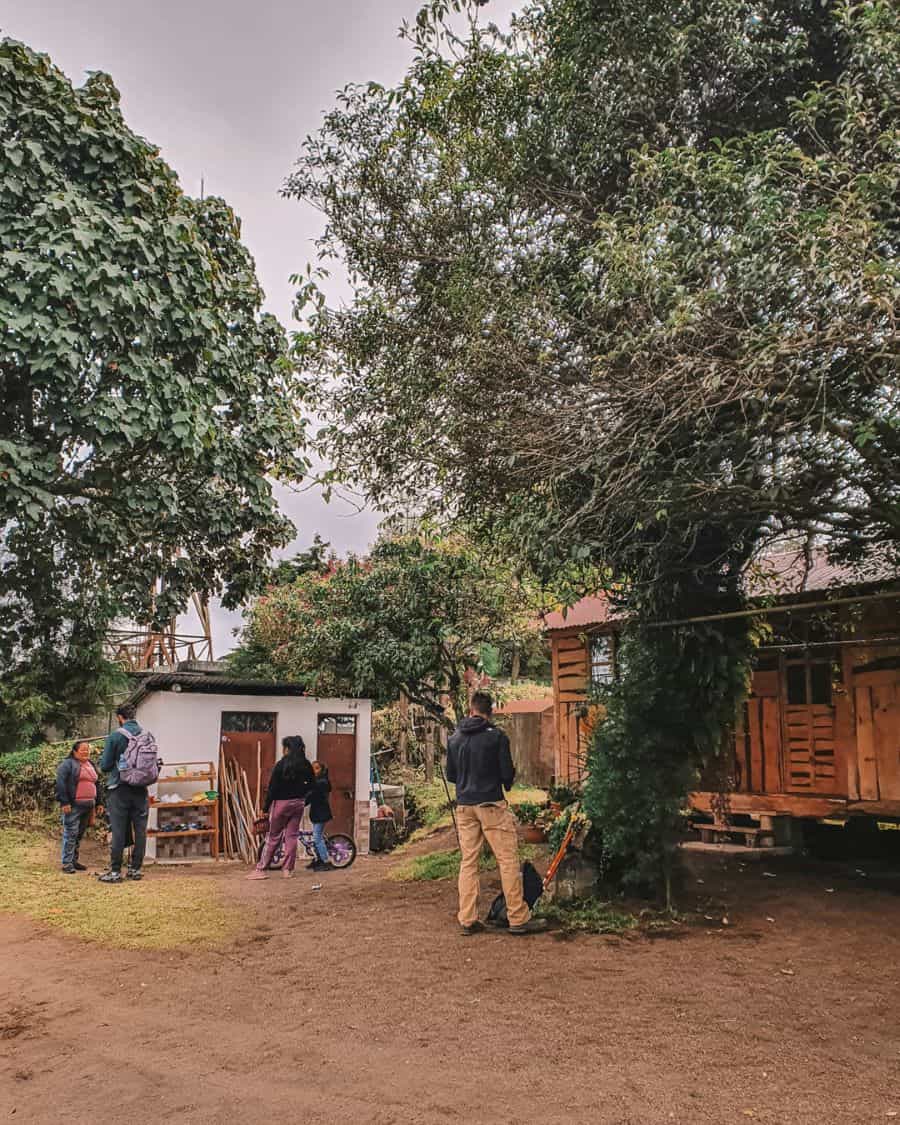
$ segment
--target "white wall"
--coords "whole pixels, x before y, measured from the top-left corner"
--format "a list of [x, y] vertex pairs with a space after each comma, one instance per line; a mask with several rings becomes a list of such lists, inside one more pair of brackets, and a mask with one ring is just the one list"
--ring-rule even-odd
[[[218, 772], [222, 711], [262, 711], [276, 714], [276, 755], [281, 756], [281, 739], [298, 734], [303, 737], [310, 761], [316, 757], [319, 714], [351, 714], [357, 716], [356, 759], [356, 802], [368, 804], [370, 779], [371, 701], [361, 699], [323, 699], [314, 697], [241, 695], [156, 691], [147, 696], [137, 705], [137, 720], [154, 733], [165, 767], [171, 767], [190, 761], [212, 762]], [[199, 783], [182, 783], [177, 792], [188, 799], [205, 786]], [[148, 839], [148, 852], [155, 855], [155, 840]], [[164, 791], [171, 793], [176, 787], [168, 784]]]

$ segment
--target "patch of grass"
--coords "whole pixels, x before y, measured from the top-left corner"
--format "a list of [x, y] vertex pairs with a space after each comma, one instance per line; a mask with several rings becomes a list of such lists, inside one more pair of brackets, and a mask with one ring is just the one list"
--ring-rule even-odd
[[[431, 830], [452, 822], [447, 804], [447, 797], [442, 780], [436, 778], [433, 782], [417, 781], [406, 787], [414, 802], [423, 828]], [[449, 784], [450, 796], [455, 799], [455, 785]]]
[[547, 791], [540, 788], [515, 784], [513, 788], [507, 795], [508, 802], [512, 805], [516, 805], [526, 803], [531, 803], [542, 805], [547, 802], [548, 796]]
[[[457, 849], [439, 851], [412, 858], [392, 869], [388, 874], [388, 878], [400, 882], [454, 879], [458, 878], [461, 859], [461, 852]], [[479, 862], [479, 871], [494, 871], [497, 866], [495, 857], [487, 850], [483, 850]], [[531, 845], [525, 845], [519, 848], [519, 861], [534, 859], [536, 848]]]
[[553, 696], [552, 684], [548, 681], [524, 680], [519, 679], [515, 684], [505, 681], [495, 682], [497, 704], [494, 706], [501, 706], [511, 701], [517, 700], [546, 699], [551, 700]]
[[22, 915], [57, 928], [73, 936], [119, 948], [174, 949], [190, 945], [208, 947], [222, 944], [236, 933], [244, 920], [236, 909], [223, 902], [220, 893], [209, 878], [154, 873], [142, 881], [113, 886], [100, 884], [90, 875], [69, 876], [59, 872], [57, 851], [45, 838], [10, 828], [0, 830], [0, 912]]
[[[422, 825], [413, 831], [403, 843], [393, 850], [393, 854], [398, 855], [439, 829], [450, 827], [453, 821], [447, 805], [447, 797], [443, 783], [439, 777], [429, 783], [411, 771], [403, 779], [408, 797], [410, 810], [414, 809]], [[515, 805], [527, 802], [544, 803], [547, 799], [546, 791], [531, 786], [517, 785], [506, 795], [510, 804]], [[449, 782], [450, 795], [455, 800], [455, 786]]]
[[[406, 782], [407, 792], [414, 802], [424, 828], [431, 829], [451, 823], [447, 802], [447, 795], [441, 778], [435, 778], [431, 783], [418, 779]], [[529, 802], [544, 804], [547, 799], [547, 792], [539, 788], [522, 785], [515, 785], [507, 795], [508, 802], [513, 805]], [[451, 797], [455, 800], [455, 786], [451, 782], [448, 785]]]
[[559, 904], [543, 898], [536, 908], [536, 913], [555, 923], [565, 932], [586, 932], [600, 934], [620, 934], [636, 929], [640, 920], [633, 914], [617, 910], [609, 903], [594, 899], [577, 900], [564, 904]]

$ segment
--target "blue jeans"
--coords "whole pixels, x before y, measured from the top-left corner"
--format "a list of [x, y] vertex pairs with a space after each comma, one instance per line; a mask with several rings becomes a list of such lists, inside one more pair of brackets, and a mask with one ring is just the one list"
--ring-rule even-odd
[[62, 813], [62, 867], [71, 867], [78, 859], [80, 842], [87, 828], [93, 806], [81, 804], [74, 804], [69, 813]]
[[313, 826], [313, 835], [314, 845], [320, 862], [326, 863], [329, 862], [329, 855], [325, 839], [325, 823], [315, 823]]

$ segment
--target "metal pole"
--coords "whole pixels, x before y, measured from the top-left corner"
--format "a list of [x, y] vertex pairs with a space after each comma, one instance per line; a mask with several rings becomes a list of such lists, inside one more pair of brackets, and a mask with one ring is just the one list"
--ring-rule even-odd
[[444, 787], [449, 809], [451, 816], [458, 845], [461, 851], [461, 845], [457, 821], [453, 801], [450, 794], [449, 787], [444, 771], [441, 757], [438, 755], [437, 766]]

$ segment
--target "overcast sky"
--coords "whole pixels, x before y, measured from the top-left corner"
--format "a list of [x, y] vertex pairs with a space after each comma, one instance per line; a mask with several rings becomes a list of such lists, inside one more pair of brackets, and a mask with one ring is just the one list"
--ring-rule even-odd
[[[302, 138], [316, 129], [324, 112], [333, 105], [335, 92], [348, 83], [375, 80], [387, 85], [401, 79], [411, 58], [409, 46], [396, 35], [402, 20], [414, 20], [419, 0], [36, 0], [1, 0], [1, 32], [46, 53], [79, 86], [88, 70], [108, 71], [122, 94], [122, 111], [130, 127], [157, 145], [189, 194], [199, 195], [202, 176], [207, 194], [223, 195], [242, 219], [243, 238], [254, 255], [269, 310], [289, 326], [292, 291], [287, 279], [314, 256], [312, 241], [321, 230], [321, 216], [311, 208], [279, 197], [278, 190], [298, 155]], [[377, 516], [337, 501], [326, 507], [317, 491], [279, 494], [285, 511], [298, 527], [294, 551], [309, 544], [317, 532], [340, 552], [365, 549], [375, 535]], [[231, 630], [241, 618], [215, 611], [214, 642], [218, 655], [232, 646]], [[491, 0], [486, 12], [499, 23], [520, 5], [512, 0]]]

